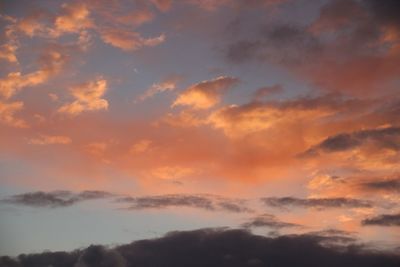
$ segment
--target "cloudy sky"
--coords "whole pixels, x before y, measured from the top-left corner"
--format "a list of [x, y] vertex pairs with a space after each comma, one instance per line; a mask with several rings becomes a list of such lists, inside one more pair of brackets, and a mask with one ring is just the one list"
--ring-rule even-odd
[[[400, 236], [400, 15], [400, 6], [397, 0], [136, 0], [31, 1], [1, 1], [0, 10], [0, 255], [16, 256], [22, 253], [39, 253], [45, 250], [69, 251], [95, 244], [116, 246], [141, 239], [158, 238], [171, 231], [189, 231], [206, 228], [218, 228], [212, 232], [182, 232], [194, 235], [216, 235], [215, 239], [239, 233], [252, 240], [254, 233], [274, 242], [285, 237], [313, 237], [318, 247], [323, 242], [343, 246], [358, 246], [387, 251], [398, 251]], [[128, 247], [108, 251], [96, 246], [93, 253], [121, 256]], [[166, 236], [176, 241], [182, 236], [174, 236]], [[251, 266], [261, 263], [250, 259]]]

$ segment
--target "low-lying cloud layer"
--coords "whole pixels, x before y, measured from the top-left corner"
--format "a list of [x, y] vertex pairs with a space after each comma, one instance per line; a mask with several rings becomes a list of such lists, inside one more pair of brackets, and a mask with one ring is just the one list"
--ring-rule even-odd
[[287, 267], [291, 266], [308, 267], [318, 266], [335, 267], [352, 267], [357, 266], [370, 267], [374, 266], [387, 267], [400, 266], [400, 256], [398, 255], [365, 249], [362, 245], [356, 245], [352, 243], [346, 243], [335, 247], [320, 244], [330, 239], [329, 235], [320, 236], [315, 234], [303, 235], [281, 236], [273, 238], [254, 235], [244, 230], [202, 229], [193, 231], [181, 232], [172, 232], [161, 238], [136, 241], [126, 245], [122, 245], [112, 248], [95, 245], [90, 246], [85, 249], [76, 250], [71, 252], [44, 252], [40, 254], [23, 254], [15, 258], [4, 256], [0, 258], [0, 267], [61, 266], [92, 267], [163, 266], [227, 266], [231, 267], [254, 266], [266, 266]]

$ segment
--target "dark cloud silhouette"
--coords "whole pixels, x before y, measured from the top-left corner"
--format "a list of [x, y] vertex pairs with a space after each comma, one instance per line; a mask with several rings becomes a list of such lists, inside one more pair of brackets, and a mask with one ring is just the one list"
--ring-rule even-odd
[[374, 190], [383, 191], [396, 192], [400, 192], [400, 179], [390, 179], [388, 180], [383, 180], [366, 182], [361, 184], [361, 186], [367, 189]]
[[382, 148], [389, 149], [396, 151], [400, 150], [400, 127], [386, 127], [388, 128], [383, 128], [363, 130], [350, 133], [343, 133], [326, 138], [325, 140], [307, 150], [303, 155], [313, 155], [318, 154], [319, 151], [326, 152], [337, 152], [349, 150], [363, 145], [368, 144], [372, 145], [378, 148]]
[[352, 267], [356, 266], [371, 267], [394, 267], [400, 265], [400, 255], [386, 252], [364, 249], [362, 245], [357, 246], [351, 243], [335, 246], [322, 245], [321, 242], [328, 240], [330, 237], [309, 234], [303, 235], [280, 236], [274, 238], [254, 235], [247, 231], [241, 230], [206, 229], [183, 232], [172, 232], [161, 238], [156, 239], [136, 241], [132, 243], [111, 248], [99, 246], [91, 246], [85, 249], [69, 252], [48, 252], [37, 254], [20, 255], [16, 258], [0, 257], [0, 267], [12, 266], [25, 267], [60, 266], [90, 267], [155, 266], [184, 266], [201, 267], [206, 266], [210, 267], [217, 266], [241, 267], [246, 266], [264, 266], [287, 267], [295, 266], [314, 267], [320, 266], [331, 267]]
[[376, 21], [382, 24], [388, 25], [395, 26], [400, 28], [400, 2], [396, 0], [387, 0], [383, 1], [379, 0], [366, 0], [362, 1], [364, 2], [369, 10], [372, 14]]
[[400, 213], [396, 214], [386, 214], [380, 215], [373, 217], [365, 219], [362, 221], [362, 225], [368, 225], [387, 226], [400, 226]]
[[245, 206], [244, 201], [240, 200], [231, 199], [227, 199], [215, 196], [207, 195], [187, 195], [183, 194], [179, 195], [175, 194], [169, 195], [150, 196], [136, 197], [124, 197], [117, 200], [119, 202], [129, 203], [130, 205], [128, 209], [138, 210], [145, 209], [160, 209], [172, 207], [186, 207], [203, 209], [212, 211], [221, 210], [232, 212], [251, 212], [251, 209]]
[[277, 219], [274, 215], [268, 214], [264, 214], [257, 216], [242, 224], [242, 227], [247, 228], [263, 227], [267, 227], [277, 229], [294, 227], [298, 227], [301, 225], [285, 222], [283, 222]]
[[59, 191], [45, 192], [40, 191], [36, 192], [31, 192], [15, 195], [2, 200], [3, 203], [7, 203], [11, 204], [28, 206], [35, 207], [49, 207], [53, 208], [66, 207], [87, 200], [107, 198], [113, 196], [111, 193], [102, 191], [85, 191], [78, 193], [67, 191]]
[[355, 199], [349, 198], [306, 198], [308, 199], [289, 197], [270, 197], [266, 198], [262, 198], [261, 201], [265, 204], [269, 206], [281, 208], [295, 207], [318, 208], [349, 208], [372, 207], [372, 203], [368, 201], [364, 200]]

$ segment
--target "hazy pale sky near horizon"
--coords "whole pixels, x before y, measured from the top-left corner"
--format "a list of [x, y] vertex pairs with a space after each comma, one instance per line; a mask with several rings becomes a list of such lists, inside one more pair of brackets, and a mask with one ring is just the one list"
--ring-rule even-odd
[[397, 1], [359, 0], [138, 0], [28, 1], [0, 1], [0, 255], [15, 255], [46, 250], [70, 250], [92, 244], [116, 244], [160, 236], [169, 231], [216, 227], [246, 228], [256, 233], [272, 236], [334, 230], [354, 240], [383, 250], [399, 247], [400, 205], [400, 28], [399, 5]]

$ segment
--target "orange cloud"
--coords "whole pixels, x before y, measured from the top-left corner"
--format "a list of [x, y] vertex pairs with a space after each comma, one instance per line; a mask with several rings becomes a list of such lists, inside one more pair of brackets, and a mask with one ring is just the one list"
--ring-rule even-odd
[[64, 105], [57, 110], [61, 113], [66, 113], [72, 115], [77, 115], [85, 111], [92, 111], [99, 110], [108, 109], [108, 101], [102, 98], [107, 90], [107, 80], [99, 78], [97, 80], [84, 83], [75, 86], [70, 89], [72, 95], [76, 100], [71, 103]]
[[172, 107], [181, 105], [185, 106], [189, 106], [195, 109], [206, 109], [210, 108], [220, 102], [220, 98], [222, 93], [226, 91], [236, 84], [240, 81], [236, 78], [224, 76], [220, 76], [212, 80], [204, 81], [197, 84], [191, 86], [182, 92], [177, 98], [172, 105]]
[[117, 18], [117, 21], [122, 24], [136, 27], [148, 22], [152, 21], [154, 17], [154, 14], [147, 8], [141, 8], [143, 9], [139, 9]]
[[218, 129], [222, 129], [227, 136], [232, 137], [240, 137], [249, 134], [269, 129], [284, 128], [288, 126], [288, 124], [295, 124], [301, 121], [303, 122], [312, 120], [332, 114], [335, 111], [325, 103], [323, 103], [319, 106], [307, 106], [306, 101], [311, 105], [312, 100], [306, 99], [297, 103], [250, 103], [242, 106], [232, 105], [224, 107], [212, 113], [209, 117], [208, 122], [214, 127]]
[[66, 136], [60, 136], [54, 135], [56, 136], [48, 135], [40, 135], [39, 137], [30, 139], [28, 142], [29, 144], [36, 145], [49, 145], [60, 144], [64, 145], [69, 144], [72, 142], [71, 138]]
[[23, 102], [20, 101], [8, 103], [2, 102], [0, 100], [0, 122], [7, 125], [14, 127], [21, 128], [25, 128], [29, 125], [23, 120], [15, 117], [15, 113], [23, 109], [24, 105]]
[[17, 63], [18, 61], [16, 55], [17, 46], [15, 45], [9, 44], [5, 44], [0, 47], [0, 59], [3, 59], [11, 63]]
[[79, 2], [73, 3], [66, 3], [62, 5], [61, 15], [56, 18], [54, 24], [55, 27], [53, 31], [53, 35], [58, 36], [64, 33], [76, 33], [84, 29], [92, 27], [93, 23], [89, 17], [90, 13], [88, 8], [85, 3]]
[[50, 49], [44, 53], [40, 59], [40, 62], [42, 66], [39, 70], [23, 75], [19, 72], [13, 72], [9, 73], [6, 77], [0, 80], [0, 93], [4, 98], [8, 99], [16, 93], [21, 89], [26, 87], [39, 85], [45, 82], [53, 75], [59, 72], [66, 62], [66, 57], [60, 52], [55, 49]]
[[159, 83], [155, 83], [150, 87], [141, 95], [136, 99], [136, 102], [141, 102], [147, 99], [152, 97], [156, 94], [161, 93], [167, 91], [175, 90], [177, 85], [177, 83], [182, 79], [178, 76], [173, 75], [165, 79]]
[[100, 34], [103, 41], [106, 43], [118, 48], [122, 49], [126, 51], [133, 51], [139, 49], [143, 47], [149, 47], [156, 46], [164, 42], [165, 38], [164, 34], [159, 35], [158, 37], [150, 38], [144, 38], [137, 32], [132, 31], [128, 30], [113, 28], [106, 28], [108, 29], [101, 30]]
[[147, 139], [143, 139], [137, 142], [131, 147], [130, 152], [134, 154], [138, 154], [143, 153], [149, 150], [151, 146], [152, 142], [152, 141]]

